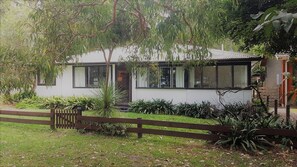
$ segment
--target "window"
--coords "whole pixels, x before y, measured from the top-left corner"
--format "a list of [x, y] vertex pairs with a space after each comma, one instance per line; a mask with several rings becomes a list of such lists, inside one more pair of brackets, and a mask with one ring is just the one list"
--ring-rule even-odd
[[185, 80], [184, 74], [185, 72], [184, 67], [176, 67], [174, 68], [173, 69], [173, 87], [176, 88], [184, 88]]
[[171, 79], [172, 78], [171, 73], [171, 68], [165, 67], [166, 68], [161, 68], [160, 84], [160, 87], [163, 88], [170, 88], [172, 84]]
[[201, 67], [191, 68], [189, 71], [189, 88], [216, 88], [216, 66], [203, 66], [205, 67]]
[[232, 66], [218, 66], [218, 88], [232, 88]]
[[160, 73], [159, 69], [151, 69], [149, 70], [148, 71], [148, 84], [150, 88], [157, 88], [159, 87], [159, 83]]
[[105, 79], [106, 75], [106, 70], [105, 65], [100, 65], [95, 66], [78, 66], [73, 68], [74, 83], [73, 84], [75, 88], [97, 88], [99, 85], [100, 80], [101, 80]]
[[[42, 74], [39, 72], [38, 71], [37, 78], [37, 85], [42, 86], [55, 86], [56, 84], [56, 78], [54, 78], [51, 80], [50, 78], [46, 78], [44, 74]], [[48, 77], [50, 77], [49, 75]]]
[[216, 66], [209, 66], [197, 67], [189, 69], [189, 80], [188, 87], [191, 88], [242, 88], [246, 88], [248, 85], [248, 65], [218, 65]]
[[178, 67], [159, 67], [153, 70], [144, 68], [137, 73], [137, 87], [142, 88], [188, 88], [211, 89], [219, 89], [242, 88], [246, 88], [249, 83], [249, 79], [248, 74], [249, 67], [247, 64], [239, 65], [216, 65], [190, 68], [186, 70], [182, 67], [176, 66]]
[[139, 70], [138, 68], [137, 75], [137, 81], [136, 79], [137, 83], [137, 87], [148, 87], [148, 72], [146, 68], [140, 68]]
[[246, 65], [236, 65], [232, 66], [234, 67], [234, 87], [237, 88], [244, 88], [248, 86], [248, 69]]
[[162, 67], [162, 66], [157, 68], [151, 69], [145, 68], [139, 69], [139, 71], [137, 74], [137, 87], [141, 87], [143, 88], [147, 87], [152, 88], [183, 88], [184, 86], [184, 68], [182, 67]]
[[203, 74], [202, 79], [203, 77], [202, 83], [202, 87], [205, 88], [215, 88], [216, 86], [216, 66], [206, 66], [204, 67], [203, 68]]

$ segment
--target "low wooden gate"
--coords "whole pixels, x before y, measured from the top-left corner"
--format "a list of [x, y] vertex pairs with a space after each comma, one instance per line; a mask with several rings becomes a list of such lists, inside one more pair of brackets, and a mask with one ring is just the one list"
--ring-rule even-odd
[[55, 117], [55, 126], [56, 128], [69, 129], [75, 129], [75, 125], [77, 118], [78, 115], [81, 115], [81, 111], [68, 109], [54, 109]]

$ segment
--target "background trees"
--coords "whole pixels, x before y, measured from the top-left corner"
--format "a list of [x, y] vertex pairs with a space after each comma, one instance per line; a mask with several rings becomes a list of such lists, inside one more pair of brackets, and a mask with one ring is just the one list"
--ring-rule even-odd
[[[297, 4], [296, 0], [272, 0], [268, 1], [264, 0], [259, 1], [257, 0], [244, 0], [242, 1], [238, 1], [235, 3], [231, 1], [226, 1], [224, 4], [224, 8], [228, 10], [227, 15], [227, 22], [223, 21], [223, 25], [225, 32], [227, 32], [229, 37], [237, 43], [241, 44], [241, 49], [248, 51], [256, 47], [261, 48], [262, 54], [273, 55], [280, 52], [284, 53], [288, 53], [292, 55], [292, 56], [296, 56], [297, 52], [297, 19], [293, 20], [293, 23], [289, 31], [287, 33], [284, 28], [275, 29], [272, 24], [268, 24], [263, 27], [263, 29], [258, 32], [253, 31], [257, 26], [265, 21], [272, 19], [272, 17], [278, 15], [278, 11], [284, 10], [289, 13], [297, 13]], [[265, 12], [257, 20], [252, 18], [251, 15], [256, 16], [260, 11]]]
[[30, 47], [29, 47], [31, 43], [29, 39], [30, 32], [29, 28], [26, 24], [26, 20], [28, 16], [32, 9], [27, 4], [23, 6], [19, 6], [7, 0], [3, 0], [5, 1], [1, 1], [0, 14], [1, 19], [0, 30], [0, 75], [0, 93], [5, 93], [3, 94], [9, 95], [11, 90], [16, 89], [31, 89], [34, 84], [34, 80], [36, 71], [34, 60], [34, 56], [30, 52]]

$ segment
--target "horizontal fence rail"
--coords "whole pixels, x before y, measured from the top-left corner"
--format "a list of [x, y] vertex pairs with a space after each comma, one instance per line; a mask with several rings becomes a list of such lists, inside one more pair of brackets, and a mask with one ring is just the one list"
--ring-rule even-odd
[[36, 112], [31, 112], [17, 111], [1, 110], [0, 109], [0, 114], [9, 115], [23, 116], [27, 116], [42, 117], [50, 117], [50, 113]]
[[52, 113], [39, 112], [35, 112], [19, 111], [18, 111], [0, 110], [0, 115], [9, 115], [16, 116], [33, 117], [47, 117], [51, 120], [38, 120], [32, 119], [16, 118], [0, 117], [0, 122], [12, 122], [16, 123], [33, 124], [46, 125], [50, 125], [52, 129], [53, 127], [54, 129], [54, 118], [52, 117]]
[[[77, 121], [75, 125], [77, 129], [94, 130], [99, 130], [100, 126], [93, 125], [93, 123], [121, 123], [136, 124], [138, 127], [133, 127], [127, 128], [127, 132], [137, 133], [139, 138], [141, 138], [143, 134], [151, 134], [168, 136], [189, 138], [216, 141], [220, 139], [220, 135], [216, 133], [223, 133], [223, 134], [232, 132], [231, 126], [215, 125], [195, 124], [189, 123], [185, 123], [165, 121], [146, 120], [139, 118], [135, 119], [127, 118], [109, 118], [99, 117], [83, 116], [79, 115], [81, 116], [77, 116]], [[294, 138], [297, 137], [297, 130], [276, 129], [266, 128], [258, 129], [255, 134], [271, 136], [277, 136], [290, 137]], [[208, 134], [188, 132], [183, 132], [168, 130], [153, 129], [147, 128], [143, 128], [142, 125], [147, 125], [176, 128], [191, 129], [207, 131], [212, 133]], [[293, 146], [297, 149], [297, 141], [293, 140]]]
[[51, 125], [51, 121], [43, 120], [36, 120], [26, 119], [12, 118], [8, 118], [0, 117], [0, 122], [12, 122], [19, 123], [32, 124], [36, 124], [47, 125]]
[[[216, 141], [220, 139], [220, 134], [227, 134], [232, 132], [231, 126], [198, 124], [167, 121], [147, 120], [139, 118], [135, 119], [129, 118], [106, 118], [102, 117], [82, 116], [81, 111], [74, 110], [52, 109], [48, 113], [44, 112], [11, 111], [7, 110], [0, 110], [0, 122], [10, 122], [30, 124], [50, 125], [51, 129], [60, 128], [69, 129], [71, 128], [91, 130], [100, 130], [101, 127], [95, 124], [108, 123], [121, 123], [134, 124], [138, 127], [131, 127], [127, 128], [127, 132], [136, 133], [140, 139], [143, 134], [149, 134], [179, 137], [198, 139]], [[295, 130], [265, 128], [264, 128], [255, 131], [255, 134], [261, 135], [272, 136], [277, 136], [288, 137], [293, 139], [293, 147], [297, 148], [297, 131]], [[188, 129], [205, 131], [210, 133], [194, 132], [183, 132], [171, 130], [167, 130], [147, 128], [143, 128], [143, 125], [147, 125], [154, 126], [176, 128]], [[41, 120], [31, 119], [15, 118], [3, 117], [2, 115], [22, 116], [27, 117], [48, 117], [50, 120]]]
[[121, 123], [136, 124], [138, 128], [127, 128], [127, 132], [137, 133], [139, 138], [141, 138], [143, 133], [144, 134], [151, 134], [168, 136], [179, 137], [199, 139], [215, 141], [219, 139], [219, 135], [213, 134], [208, 134], [188, 132], [183, 132], [168, 130], [151, 129], [147, 128], [143, 128], [142, 125], [147, 125], [167, 127], [178, 128], [188, 129], [203, 130], [218, 132], [230, 132], [230, 128], [219, 125], [206, 125], [200, 124], [184, 123], [164, 121], [146, 120], [140, 118], [136, 119], [124, 118], [107, 118], [99, 117], [81, 116], [77, 116], [77, 120], [76, 127], [77, 129], [96, 130], [97, 130], [101, 127], [95, 125], [89, 124], [93, 122], [100, 123]]

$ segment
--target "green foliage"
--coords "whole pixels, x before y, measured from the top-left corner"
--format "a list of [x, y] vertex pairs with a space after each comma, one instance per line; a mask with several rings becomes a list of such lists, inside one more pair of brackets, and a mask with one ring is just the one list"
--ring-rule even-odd
[[262, 128], [290, 129], [294, 130], [293, 124], [287, 125], [282, 120], [281, 122], [278, 116], [274, 116], [264, 110], [260, 108], [252, 109], [250, 105], [237, 103], [233, 105], [227, 105], [223, 111], [223, 113], [218, 120], [221, 125], [231, 126], [231, 133], [221, 133], [221, 138], [216, 144], [227, 147], [234, 148], [241, 148], [248, 152], [251, 151], [253, 152], [259, 150], [265, 150], [274, 145], [268, 141], [272, 140], [285, 141], [283, 144], [287, 144], [291, 142], [291, 140], [296, 140], [296, 138], [288, 138], [280, 136], [268, 136], [255, 134], [255, 131]]
[[217, 111], [214, 106], [209, 103], [211, 102], [202, 102], [201, 104], [195, 103], [193, 104], [181, 103], [175, 106], [175, 108], [177, 115], [182, 115], [197, 118], [216, 118], [218, 115]]
[[124, 94], [126, 92], [123, 92], [118, 89], [113, 87], [114, 86], [110, 84], [106, 85], [106, 82], [100, 82], [99, 85], [99, 92], [97, 100], [95, 102], [95, 109], [100, 116], [107, 117], [111, 117], [113, 112], [118, 110], [115, 105], [117, 102], [121, 102], [122, 98], [123, 100]]
[[[289, 13], [296, 12], [297, 6], [296, 0], [279, 1], [279, 0], [264, 1], [252, 0], [246, 0], [242, 1], [238, 1], [236, 4], [231, 1], [225, 1], [223, 8], [229, 11], [226, 14], [226, 20], [222, 20], [222, 26], [224, 30], [228, 35], [231, 39], [238, 43], [242, 43], [241, 50], [249, 51], [256, 46], [261, 46], [262, 53], [259, 55], [273, 55], [276, 53], [288, 53], [292, 55], [292, 56], [296, 56], [297, 50], [297, 37], [296, 20], [292, 23], [294, 23], [291, 27], [290, 31], [286, 32], [283, 28], [279, 30], [275, 30], [272, 24], [265, 26], [262, 31], [256, 32], [253, 31], [258, 25], [271, 19], [278, 14], [268, 14], [273, 12], [283, 10]], [[259, 14], [259, 20], [255, 20], [250, 16], [257, 16], [256, 14], [260, 12], [264, 12], [261, 18]]]
[[26, 90], [13, 94], [12, 98], [13, 102], [19, 102], [24, 99], [27, 98], [31, 98], [37, 95], [36, 94], [34, 91], [30, 90]]
[[220, 121], [222, 125], [227, 125], [232, 126], [232, 132], [227, 134], [222, 135], [220, 140], [215, 143], [222, 146], [229, 146], [231, 149], [236, 148], [242, 148], [246, 151], [253, 151], [266, 149], [267, 146], [271, 146], [272, 144], [268, 142], [264, 135], [259, 135], [255, 134], [256, 129], [257, 131], [257, 126], [253, 123], [257, 123], [257, 121], [255, 120], [250, 120], [246, 121], [237, 119], [233, 117], [229, 117], [227, 115], [224, 119], [221, 118]]
[[249, 104], [243, 104], [245, 103], [237, 102], [239, 103], [230, 104], [226, 104], [220, 111], [220, 117], [229, 116], [234, 117], [238, 117], [238, 119], [243, 119], [241, 120], [250, 119], [261, 117], [270, 116], [271, 114], [265, 111], [266, 110], [262, 107], [260, 107], [254, 106], [248, 103]]
[[43, 98], [35, 96], [34, 96], [30, 98], [27, 98], [16, 104], [16, 107], [19, 108], [30, 108], [49, 109], [55, 108], [64, 109], [71, 109], [77, 106], [81, 106], [86, 110], [93, 110], [95, 107], [96, 100], [95, 98], [87, 97], [69, 97], [65, 98], [61, 97], [55, 97]]
[[172, 101], [167, 101], [163, 99], [153, 99], [153, 101], [148, 101], [140, 100], [130, 103], [129, 111], [131, 112], [149, 114], [159, 114], [170, 115], [174, 115], [175, 113], [174, 108], [174, 104], [173, 106]]
[[[34, 80], [34, 68], [31, 66], [29, 66], [29, 62], [34, 59], [32, 55], [29, 55], [30, 48], [28, 39], [30, 38], [28, 34], [29, 30], [27, 26], [23, 26], [27, 23], [27, 17], [31, 10], [28, 6], [21, 7], [17, 6], [13, 6], [13, 2], [6, 0], [2, 2], [1, 6], [2, 12], [1, 10], [0, 39], [0, 93], [9, 94], [11, 90], [16, 89], [26, 88], [30, 88]], [[24, 28], [19, 28], [21, 25]]]
[[192, 117], [197, 118], [214, 118], [218, 116], [217, 111], [214, 106], [213, 106], [208, 102], [203, 102], [200, 104], [195, 103], [193, 104], [181, 103], [176, 105], [172, 104], [172, 101], [167, 101], [163, 99], [153, 99], [152, 101], [148, 101], [140, 100], [130, 103], [129, 111], [131, 112], [149, 114], [154, 114], [175, 115], [180, 115]]
[[[88, 125], [92, 126], [96, 126], [98, 128], [94, 131], [100, 134], [111, 136], [119, 136], [124, 137], [128, 135], [127, 132], [127, 126], [124, 124], [119, 124], [105, 123], [101, 123], [91, 122], [93, 123]], [[87, 131], [83, 131], [81, 132], [85, 132]]]
[[41, 109], [45, 108], [44, 103], [44, 99], [36, 96], [32, 96], [34, 97], [24, 99], [18, 103], [16, 105], [17, 108], [24, 109]]

